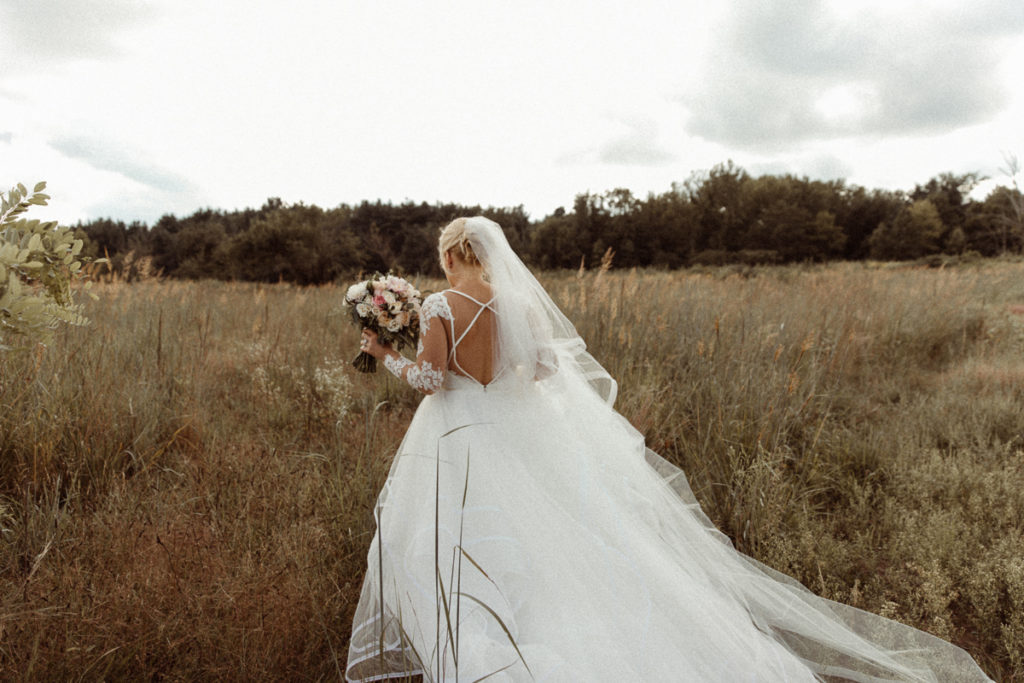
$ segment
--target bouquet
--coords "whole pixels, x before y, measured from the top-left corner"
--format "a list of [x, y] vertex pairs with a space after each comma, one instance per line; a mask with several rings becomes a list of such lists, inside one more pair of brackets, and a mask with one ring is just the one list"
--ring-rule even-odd
[[[350, 308], [353, 322], [358, 326], [377, 332], [381, 344], [392, 345], [398, 350], [416, 344], [419, 337], [421, 293], [407, 281], [390, 273], [384, 275], [377, 273], [370, 279], [351, 285], [345, 296], [345, 303]], [[361, 351], [351, 364], [358, 370], [365, 373], [376, 372], [377, 363], [374, 357]]]

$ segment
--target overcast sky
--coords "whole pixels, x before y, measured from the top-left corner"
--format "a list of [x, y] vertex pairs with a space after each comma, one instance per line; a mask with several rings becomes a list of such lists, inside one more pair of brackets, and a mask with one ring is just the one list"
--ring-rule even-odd
[[152, 222], [165, 212], [184, 216], [202, 207], [229, 209], [259, 206], [269, 197], [327, 207], [369, 198], [523, 207], [536, 219], [572, 202], [576, 193], [626, 187], [642, 197], [729, 159], [756, 175], [788, 173], [906, 191], [942, 172], [980, 172], [1002, 183], [1003, 153], [1024, 154], [1024, 0], [721, 0], [713, 10], [705, 0], [635, 0], [612, 3], [558, 0], [499, 2], [188, 0], [0, 0], [0, 186], [48, 180], [52, 206], [33, 215], [69, 223], [101, 216]]

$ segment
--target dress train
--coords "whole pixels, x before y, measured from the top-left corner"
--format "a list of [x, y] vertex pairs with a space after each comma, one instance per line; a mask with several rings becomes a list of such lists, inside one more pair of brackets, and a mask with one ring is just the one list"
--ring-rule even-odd
[[422, 672], [426, 680], [551, 681], [988, 681], [967, 652], [924, 632], [814, 595], [801, 584], [736, 551], [701, 511], [681, 471], [645, 447], [642, 436], [577, 376], [562, 372], [540, 382], [518, 382], [507, 374], [486, 386], [449, 371], [442, 390], [423, 399], [398, 452], [376, 509], [378, 530], [368, 555], [368, 568], [355, 618], [346, 678], [362, 682]]

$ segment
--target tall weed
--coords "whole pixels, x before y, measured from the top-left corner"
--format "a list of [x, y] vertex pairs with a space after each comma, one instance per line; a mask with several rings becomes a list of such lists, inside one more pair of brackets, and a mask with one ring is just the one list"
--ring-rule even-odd
[[[339, 316], [341, 289], [146, 281], [100, 285], [86, 312], [93, 326], [61, 330], [51, 348], [0, 362], [0, 668], [5, 679], [233, 678], [315, 680], [339, 677], [372, 534], [374, 501], [419, 397], [385, 373], [361, 376], [346, 365], [357, 348], [357, 333]], [[1024, 266], [1006, 261], [947, 269], [895, 268], [869, 264], [670, 272], [543, 273], [542, 280], [620, 385], [619, 410], [645, 434], [649, 446], [682, 467], [707, 512], [742, 550], [794, 576], [820, 594], [910, 623], [965, 646], [996, 680], [1024, 680], [1024, 450]]]

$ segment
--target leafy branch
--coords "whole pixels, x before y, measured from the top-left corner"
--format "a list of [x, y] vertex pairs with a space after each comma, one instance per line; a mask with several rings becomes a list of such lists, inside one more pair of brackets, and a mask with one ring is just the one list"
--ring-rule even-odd
[[[73, 282], [83, 279], [82, 239], [76, 239], [72, 230], [51, 221], [30, 220], [20, 217], [32, 206], [45, 206], [51, 197], [44, 193], [46, 182], [38, 182], [31, 193], [20, 183], [6, 193], [0, 193], [0, 351], [8, 351], [29, 346], [34, 343], [50, 343], [55, 328], [62, 324], [81, 326], [88, 323], [82, 312], [82, 305], [75, 302]], [[7, 345], [11, 338], [21, 338], [22, 345]]]

